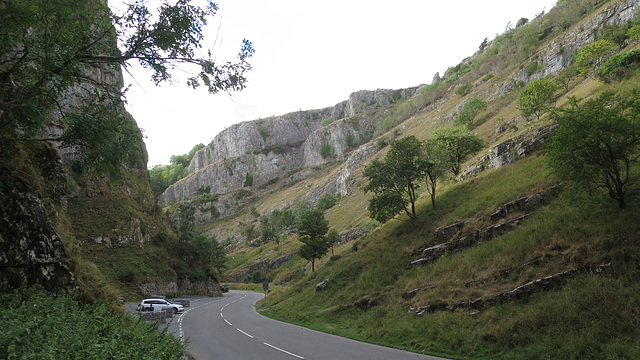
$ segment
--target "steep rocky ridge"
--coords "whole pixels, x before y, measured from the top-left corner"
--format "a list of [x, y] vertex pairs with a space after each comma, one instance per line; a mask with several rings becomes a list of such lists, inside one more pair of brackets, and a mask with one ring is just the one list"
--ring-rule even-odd
[[[154, 244], [152, 238], [160, 233], [163, 239], [170, 236], [171, 231], [158, 211], [148, 182], [146, 166], [147, 156], [140, 132], [121, 167], [120, 175], [101, 174], [82, 165], [78, 158], [80, 149], [65, 146], [60, 142], [51, 140], [11, 142], [11, 157], [4, 153], [0, 160], [0, 293], [8, 292], [24, 284], [38, 284], [52, 291], [64, 291], [79, 288], [87, 299], [102, 298], [116, 293], [139, 294], [148, 289], [161, 289], [171, 285], [179, 292], [197, 291], [204, 293], [202, 289], [216, 287], [216, 284], [179, 279], [171, 265], [171, 255], [164, 244]], [[120, 65], [101, 63], [83, 69], [82, 81], [68, 88], [57, 102], [58, 107], [50, 113], [39, 138], [46, 139], [58, 138], [66, 129], [60, 119], [60, 112], [80, 106], [95, 93], [105, 88], [122, 87], [123, 81]], [[163, 257], [163, 261], [154, 260], [153, 256]]]
[[[323, 194], [339, 193], [352, 201], [357, 197], [358, 206], [344, 205], [352, 211], [359, 211], [358, 215], [353, 214], [327, 215], [334, 222], [336, 218], [353, 217], [359, 220], [342, 222], [345, 226], [339, 229], [343, 240], [354, 240], [350, 233], [363, 234], [362, 228], [366, 225], [366, 200], [362, 200], [362, 191], [357, 185], [363, 181], [360, 173], [364, 165], [372, 158], [385, 155], [379, 144], [380, 140], [388, 141], [399, 136], [415, 135], [424, 140], [437, 127], [451, 123], [464, 103], [471, 97], [481, 97], [493, 106], [487, 111], [492, 118], [476, 128], [486, 141], [487, 146], [477, 159], [468, 161], [466, 170], [458, 180], [464, 180], [484, 170], [505, 166], [534, 153], [541, 148], [554, 127], [545, 121], [536, 121], [522, 117], [513, 104], [514, 91], [519, 82], [525, 84], [533, 79], [548, 75], [558, 75], [569, 63], [569, 53], [580, 48], [594, 39], [594, 34], [605, 25], [622, 24], [635, 18], [638, 8], [638, 0], [620, 0], [605, 5], [601, 11], [587, 16], [577, 25], [564, 32], [540, 42], [542, 46], [531, 56], [521, 63], [498, 66], [491, 78], [485, 77], [486, 73], [476, 73], [476, 77], [456, 81], [453, 70], [433, 78], [448, 85], [445, 95], [425, 105], [420, 104], [421, 91], [414, 90], [389, 108], [375, 111], [375, 106], [363, 113], [337, 120], [308, 134], [300, 152], [296, 154], [299, 168], [294, 173], [283, 172], [277, 186], [265, 191], [278, 192], [289, 185], [312, 176], [319, 168], [330, 164], [337, 169], [323, 178], [303, 181], [305, 187], [298, 190], [296, 199], [305, 199], [314, 205]], [[218, 218], [204, 213], [200, 223], [209, 233], [218, 237], [219, 241], [231, 239], [233, 244], [241, 244], [245, 237], [242, 233], [243, 228], [254, 221], [250, 216], [242, 217], [249, 209], [236, 202], [236, 206], [226, 208]], [[355, 121], [363, 128], [374, 128], [384, 114], [406, 104], [411, 105], [418, 104], [414, 111], [408, 113], [402, 124], [377, 138], [367, 139], [351, 149], [344, 147], [347, 132], [356, 130], [348, 124]], [[262, 215], [276, 208], [285, 208], [293, 203], [293, 198], [289, 197], [276, 205], [274, 201], [264, 206], [264, 190], [257, 189], [254, 174], [254, 187], [241, 187], [249, 168], [245, 168], [230, 182], [235, 182], [238, 189], [249, 190], [251, 194], [244, 204], [251, 203]], [[335, 149], [335, 157], [324, 159], [319, 154], [324, 141], [331, 142]], [[233, 270], [233, 279], [246, 279], [256, 267], [246, 263], [246, 268]], [[454, 93], [462, 80], [472, 84], [472, 90], [467, 96]], [[194, 182], [205, 177], [198, 177], [196, 172], [174, 185], [176, 189], [189, 189], [181, 182]], [[190, 185], [191, 194], [197, 194], [197, 190], [201, 185], [211, 186], [212, 190], [220, 184], [203, 182]], [[538, 63], [538, 70], [532, 74], [526, 73], [527, 65], [534, 61]], [[464, 61], [471, 64], [482, 55], [480, 51]], [[181, 198], [173, 196], [161, 199], [166, 205]], [[260, 184], [267, 185], [274, 173], [270, 173]], [[221, 218], [238, 215], [237, 219], [225, 221]], [[246, 156], [241, 162], [249, 163], [252, 157]], [[221, 177], [217, 181], [221, 183], [229, 180]], [[508, 130], [512, 123], [517, 130]], [[208, 170], [199, 165], [200, 171]], [[225, 190], [234, 191], [233, 186]], [[216, 147], [222, 145], [214, 141]]]
[[297, 169], [320, 165], [330, 159], [322, 156], [322, 146], [328, 146], [331, 158], [340, 157], [362, 144], [371, 137], [375, 128], [375, 118], [364, 116], [355, 116], [367, 111], [385, 107], [401, 99], [415, 95], [419, 88], [415, 87], [410, 89], [392, 90], [359, 91], [350, 95], [349, 99], [334, 106], [322, 109], [296, 112], [274, 117], [236, 124], [218, 134], [210, 144], [195, 154], [186, 172], [185, 178], [169, 187], [161, 196], [160, 200], [165, 206], [174, 201], [194, 198], [202, 186], [210, 186], [212, 194], [223, 194], [244, 188], [247, 173], [253, 176], [253, 187], [258, 187], [273, 179], [281, 177], [293, 172]]
[[[210, 185], [212, 194], [226, 194], [243, 189], [253, 191], [257, 188], [287, 176], [297, 180], [309, 173], [300, 169], [313, 167], [337, 158], [350, 165], [343, 168], [338, 176], [327, 180], [326, 184], [311, 189], [305, 198], [313, 203], [325, 192], [334, 191], [345, 195], [348, 191], [347, 178], [377, 152], [368, 141], [376, 125], [376, 116], [357, 116], [416, 95], [421, 86], [407, 89], [393, 90], [359, 91], [352, 94], [349, 99], [334, 106], [318, 110], [302, 111], [233, 125], [216, 136], [211, 144], [196, 153], [186, 173], [185, 178], [169, 187], [159, 198], [159, 202], [165, 206], [184, 199], [190, 200], [197, 196], [200, 188]], [[572, 52], [593, 41], [596, 30], [606, 25], [622, 24], [636, 17], [639, 2], [632, 0], [622, 0], [609, 5], [602, 11], [588, 18], [579, 25], [553, 39], [527, 60], [514, 68], [506, 81], [485, 86], [485, 79], [474, 81], [475, 95], [489, 101], [496, 100], [515, 88], [518, 82], [527, 83], [533, 79], [557, 74], [567, 67]], [[499, 146], [477, 160], [473, 169], [467, 171], [464, 175], [488, 168], [505, 165], [538, 148], [523, 144], [541, 144], [541, 135], [546, 135], [548, 130], [532, 131], [533, 137], [522, 136]], [[430, 106], [433, 115], [426, 115], [434, 121], [443, 121], [439, 107], [452, 99], [452, 87], [446, 99]], [[460, 101], [453, 111], [445, 113], [444, 121], [452, 121], [467, 98]], [[538, 62], [540, 70], [533, 74], [527, 74], [527, 63]], [[514, 156], [512, 151], [506, 154], [497, 150], [505, 147], [520, 149], [522, 154]], [[445, 82], [452, 76], [451, 69], [441, 78], [437, 75], [433, 78]], [[332, 157], [322, 157], [323, 146], [330, 148]], [[244, 186], [248, 174], [253, 178], [253, 186]], [[470, 62], [482, 54], [481, 50], [463, 62]], [[353, 136], [355, 140], [352, 148], [347, 145], [348, 136]], [[235, 211], [224, 211], [223, 217], [229, 215]], [[499, 151], [501, 159], [495, 158]], [[511, 121], [525, 121], [517, 118]], [[358, 146], [365, 146], [356, 152]]]

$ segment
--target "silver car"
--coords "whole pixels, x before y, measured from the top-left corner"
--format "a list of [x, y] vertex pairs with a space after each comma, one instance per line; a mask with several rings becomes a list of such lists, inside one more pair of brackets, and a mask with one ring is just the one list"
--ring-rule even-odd
[[171, 303], [167, 300], [154, 298], [155, 299], [145, 299], [140, 302], [137, 309], [139, 311], [162, 311], [165, 309], [173, 309], [174, 313], [182, 312], [184, 309], [183, 305], [179, 304]]

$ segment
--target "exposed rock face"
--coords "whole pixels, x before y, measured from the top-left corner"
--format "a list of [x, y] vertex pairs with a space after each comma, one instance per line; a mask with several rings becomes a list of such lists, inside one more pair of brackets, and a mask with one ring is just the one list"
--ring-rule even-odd
[[55, 228], [49, 219], [47, 211], [39, 193], [23, 181], [16, 179], [8, 194], [6, 202], [0, 206], [0, 293], [8, 292], [18, 287], [24, 283], [28, 285], [39, 284], [51, 291], [57, 291], [68, 289], [72, 284], [74, 277], [65, 262], [66, 256], [62, 241]]
[[[395, 90], [360, 91], [350, 95], [349, 99], [334, 106], [322, 109], [296, 112], [274, 117], [236, 124], [218, 134], [212, 143], [196, 153], [187, 169], [185, 178], [169, 187], [159, 199], [162, 204], [167, 205], [173, 201], [180, 201], [184, 198], [191, 199], [198, 195], [198, 190], [203, 186], [210, 186], [212, 194], [223, 194], [245, 188], [245, 181], [248, 173], [253, 177], [253, 187], [258, 187], [276, 178], [282, 177], [296, 169], [311, 167], [323, 164], [330, 158], [340, 157], [357, 148], [373, 133], [375, 126], [375, 118], [357, 115], [369, 110], [386, 106], [400, 99], [414, 95], [418, 91], [418, 87]], [[343, 182], [334, 186], [344, 192], [345, 184]], [[361, 151], [360, 153], [356, 162], [361, 162]], [[342, 173], [343, 181], [348, 176]]]
[[542, 148], [548, 138], [556, 128], [556, 125], [549, 125], [538, 128], [529, 134], [517, 136], [504, 141], [496, 145], [490, 149], [488, 154], [480, 157], [473, 163], [457, 179], [462, 180], [471, 175], [476, 174], [484, 170], [500, 167], [515, 162], [517, 159], [525, 157]]
[[[639, 4], [637, 0], [624, 0], [607, 6], [605, 10], [598, 12], [594, 17], [572, 31], [568, 31], [563, 33], [555, 39], [536, 56], [531, 59], [539, 62], [544, 70], [530, 77], [532, 78], [538, 78], [557, 75], [568, 66], [573, 52], [594, 41], [594, 37], [597, 29], [609, 25], [620, 25], [628, 22], [636, 17], [638, 12]], [[529, 77], [526, 73], [526, 69], [521, 71], [514, 73], [512, 77], [514, 81], [521, 80], [528, 82]], [[504, 85], [509, 88], [513, 86], [513, 83], [508, 83]]]

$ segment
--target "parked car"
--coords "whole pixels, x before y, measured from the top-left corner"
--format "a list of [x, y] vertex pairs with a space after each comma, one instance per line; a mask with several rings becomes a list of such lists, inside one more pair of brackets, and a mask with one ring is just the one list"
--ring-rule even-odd
[[227, 285], [221, 285], [220, 288], [221, 292], [223, 292], [224, 293], [229, 291], [229, 289]]
[[145, 299], [140, 302], [137, 309], [139, 311], [162, 311], [165, 309], [173, 309], [174, 313], [182, 312], [184, 309], [183, 305], [179, 304], [171, 303], [167, 300], [155, 298]]

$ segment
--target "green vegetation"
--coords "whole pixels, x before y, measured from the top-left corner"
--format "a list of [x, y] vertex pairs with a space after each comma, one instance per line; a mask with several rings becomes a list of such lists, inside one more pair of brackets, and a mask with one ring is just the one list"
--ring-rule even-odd
[[323, 210], [309, 210], [302, 213], [298, 220], [297, 224], [299, 240], [302, 244], [299, 248], [298, 253], [302, 258], [311, 261], [312, 268], [312, 272], [315, 271], [315, 260], [320, 258], [327, 253], [329, 246], [325, 236], [329, 230], [328, 222], [324, 217]]
[[602, 81], [608, 83], [615, 81], [620, 81], [634, 73], [640, 66], [640, 50], [632, 50], [627, 52], [611, 56], [597, 71], [597, 78]]
[[470, 155], [480, 150], [483, 146], [483, 141], [477, 136], [470, 132], [459, 127], [441, 128], [435, 131], [432, 138], [425, 142], [421, 142], [413, 135], [393, 141], [384, 161], [377, 159], [372, 160], [365, 168], [363, 174], [369, 181], [363, 189], [365, 193], [369, 192], [373, 193], [368, 206], [371, 218], [383, 223], [403, 211], [411, 220], [417, 217], [415, 205], [419, 195], [420, 182], [424, 180], [427, 184], [427, 189], [431, 196], [431, 204], [435, 207], [436, 192], [438, 179], [443, 178], [448, 171], [458, 176], [461, 164]]
[[392, 142], [384, 162], [377, 159], [372, 160], [365, 169], [363, 175], [368, 178], [368, 183], [364, 188], [364, 192], [371, 192], [375, 195], [369, 200], [369, 210], [372, 218], [380, 222], [385, 222], [403, 210], [412, 219], [416, 217], [415, 203], [418, 197], [419, 182], [423, 177], [425, 165], [423, 144], [414, 136], [409, 136]]
[[439, 147], [443, 148], [444, 154], [442, 154], [445, 163], [454, 176], [458, 176], [460, 172], [463, 163], [469, 156], [478, 152], [484, 147], [484, 142], [479, 136], [461, 127], [455, 126], [451, 127], [441, 127], [434, 132], [430, 141], [433, 146]]
[[[118, 173], [122, 165], [134, 156], [142, 163], [144, 158], [140, 152], [140, 131], [124, 109], [121, 85], [118, 81], [104, 82], [98, 78], [88, 79], [95, 66], [100, 65], [107, 71], [119, 72], [118, 67], [133, 59], [149, 70], [157, 85], [170, 79], [171, 69], [183, 64], [193, 64], [197, 70], [187, 83], [195, 88], [203, 84], [212, 94], [221, 90], [242, 90], [246, 80], [243, 74], [251, 68], [247, 61], [254, 51], [250, 42], [245, 40], [239, 54], [239, 63], [218, 64], [211, 53], [209, 58], [195, 57], [207, 19], [215, 14], [217, 7], [212, 3], [205, 7], [191, 5], [189, 1], [178, 2], [174, 5], [163, 4], [159, 9], [159, 16], [152, 18], [144, 3], [132, 3], [123, 14], [112, 14], [104, 1], [86, 0], [71, 2], [64, 0], [31, 1], [3, 0], [3, 9], [0, 19], [4, 29], [0, 34], [0, 56], [3, 60], [0, 76], [0, 141], [2, 161], [15, 154], [18, 145], [24, 141], [43, 140], [61, 141], [64, 147], [76, 149], [78, 155], [85, 165], [101, 172]], [[44, 125], [54, 111], [59, 113], [58, 123], [64, 131], [61, 135], [48, 134], [41, 138]], [[66, 94], [68, 89], [75, 86], [87, 87], [87, 91], [74, 93], [76, 105], [68, 105]]]
[[481, 111], [487, 110], [487, 105], [486, 101], [476, 97], [471, 97], [462, 107], [460, 111], [457, 115], [455, 120], [455, 124], [458, 125], [466, 126], [470, 129], [474, 127], [473, 121]]
[[184, 177], [185, 171], [196, 152], [204, 148], [204, 144], [196, 144], [188, 154], [171, 156], [170, 160], [171, 164], [169, 165], [157, 165], [148, 171], [149, 181], [154, 196], [157, 197], [163, 193], [168, 187]]
[[320, 150], [320, 154], [323, 159], [325, 159], [334, 155], [335, 155], [335, 149], [333, 145], [327, 140], [325, 140], [321, 146]]
[[618, 47], [613, 43], [607, 40], [600, 40], [584, 46], [580, 49], [576, 57], [576, 65], [580, 75], [593, 75], [598, 68], [612, 55], [617, 51]]
[[626, 197], [630, 186], [637, 182], [638, 172], [637, 166], [640, 161], [640, 99], [636, 93], [630, 97], [617, 96], [611, 92], [605, 92], [599, 97], [580, 105], [577, 99], [573, 99], [570, 108], [560, 110], [557, 115], [558, 127], [548, 148], [549, 157], [555, 172], [562, 178], [568, 180], [584, 189], [600, 188], [606, 190], [611, 198], [615, 200], [621, 209], [627, 206]]
[[245, 181], [244, 182], [243, 187], [252, 187], [253, 185], [253, 175], [249, 172], [247, 172], [245, 177]]
[[533, 115], [539, 120], [542, 115], [550, 109], [552, 108], [556, 100], [555, 94], [559, 87], [559, 83], [549, 78], [541, 78], [532, 81], [519, 91], [517, 103], [518, 107], [524, 116], [527, 117]]
[[3, 305], [0, 309], [0, 358], [7, 359], [98, 359], [113, 358], [142, 359], [184, 359], [184, 347], [175, 336], [159, 330], [155, 324], [145, 324], [113, 309], [111, 304], [104, 302], [82, 305], [69, 295], [53, 295], [35, 287], [19, 289], [13, 293], [4, 295], [0, 299]]
[[[465, 219], [486, 217], [500, 205], [536, 190], [548, 189], [557, 181], [549, 175], [545, 157], [533, 157], [504, 168], [482, 174], [472, 181], [455, 184], [440, 193], [438, 209], [419, 204], [416, 221], [389, 223], [359, 242], [357, 252], [350, 243], [338, 249], [341, 259], [327, 262], [313, 273], [309, 273], [285, 291], [274, 291], [262, 302], [263, 314], [323, 331], [418, 352], [465, 359], [507, 359], [632, 358], [640, 355], [639, 331], [634, 315], [640, 303], [635, 293], [640, 290], [637, 279], [640, 273], [635, 265], [638, 260], [640, 225], [635, 220], [640, 209], [631, 207], [623, 212], [600, 202], [602, 197], [583, 198], [581, 204], [563, 195], [535, 213], [513, 232], [462, 252], [448, 254], [432, 265], [420, 267], [409, 267], [419, 250], [435, 244], [434, 228]], [[615, 263], [616, 271], [599, 273], [582, 272], [551, 289], [533, 294], [518, 301], [492, 306], [472, 315], [470, 311], [435, 311], [416, 316], [417, 308], [444, 302], [448, 305], [509, 291], [528, 282], [562, 271], [605, 262]], [[329, 285], [324, 292], [316, 292], [312, 285], [329, 278]], [[418, 295], [406, 301], [402, 293], [418, 288]], [[482, 228], [487, 223], [477, 223], [474, 228]], [[530, 261], [540, 258], [545, 260], [539, 263]], [[636, 188], [634, 199], [640, 194]]]
[[340, 200], [341, 199], [341, 195], [339, 193], [333, 194], [326, 193], [319, 199], [317, 205], [316, 204], [316, 209], [323, 211], [325, 211], [331, 208], [337, 204]]

